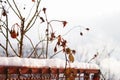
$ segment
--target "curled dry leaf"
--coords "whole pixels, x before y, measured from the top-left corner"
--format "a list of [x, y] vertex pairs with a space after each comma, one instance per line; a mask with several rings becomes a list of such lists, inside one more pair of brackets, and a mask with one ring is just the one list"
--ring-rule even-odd
[[63, 40], [61, 45], [62, 47], [66, 47], [66, 45], [67, 41], [65, 40]]
[[68, 57], [70, 62], [74, 62], [74, 56], [71, 54], [70, 53]]
[[55, 33], [52, 32], [50, 37], [50, 41], [53, 41], [55, 37]]
[[59, 35], [58, 38], [57, 45], [61, 45], [60, 44], [62, 40], [61, 35]]
[[44, 17], [40, 17], [40, 19], [42, 22], [41, 23], [45, 22], [46, 21], [42, 18]]
[[3, 16], [6, 16], [7, 14], [5, 10], [3, 10], [2, 13]]
[[55, 45], [54, 52], [57, 52], [57, 47]]
[[4, 10], [2, 13], [3, 16], [6, 16], [6, 12]]
[[66, 48], [66, 52], [67, 54], [71, 54], [71, 49], [70, 48]]

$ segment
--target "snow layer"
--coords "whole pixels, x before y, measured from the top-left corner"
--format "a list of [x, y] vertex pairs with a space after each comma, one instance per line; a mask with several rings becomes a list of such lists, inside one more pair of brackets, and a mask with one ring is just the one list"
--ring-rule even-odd
[[[0, 66], [16, 66], [20, 67], [18, 66], [23, 67], [38, 68], [46, 67], [57, 68], [64, 68], [66, 63], [64, 60], [58, 59], [60, 58], [50, 59], [40, 59], [30, 58], [26, 58], [12, 57], [0, 57]], [[68, 64], [67, 67], [75, 68], [88, 69], [99, 69], [98, 65], [89, 63], [90, 64], [87, 63], [75, 62], [73, 63], [67, 63]]]

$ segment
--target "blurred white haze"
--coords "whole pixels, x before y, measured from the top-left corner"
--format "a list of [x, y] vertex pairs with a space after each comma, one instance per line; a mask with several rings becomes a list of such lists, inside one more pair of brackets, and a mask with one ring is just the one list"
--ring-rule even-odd
[[[41, 3], [41, 9], [44, 7], [48, 8], [47, 9], [48, 19], [50, 20], [52, 19], [65, 20], [68, 22], [67, 26], [63, 29], [59, 23], [57, 24], [53, 24], [55, 25], [54, 28], [57, 34], [65, 34], [67, 31], [76, 26], [81, 26], [90, 28], [90, 31], [88, 32], [83, 29], [79, 28], [75, 28], [66, 35], [63, 37], [68, 40], [68, 44], [71, 48], [76, 49], [76, 52], [75, 57], [77, 61], [86, 62], [88, 62], [97, 52], [99, 53], [97, 58], [91, 61], [91, 62], [100, 64], [99, 65], [102, 70], [103, 74], [107, 76], [105, 77], [112, 77], [111, 80], [120, 80], [120, 76], [116, 74], [120, 74], [120, 29], [120, 0], [42, 0]], [[33, 4], [33, 2], [29, 0], [18, 0], [17, 3], [18, 5], [22, 5], [23, 7], [19, 6], [21, 8], [22, 12], [22, 14], [26, 16]], [[39, 41], [38, 35], [34, 35], [37, 34], [39, 34], [38, 33], [42, 35], [42, 28], [44, 27], [37, 28], [40, 26], [36, 24], [36, 28], [34, 29], [32, 28], [30, 32], [27, 33], [32, 37], [34, 37], [32, 39], [34, 42], [35, 43]], [[14, 17], [14, 13], [13, 15], [10, 19], [11, 25], [17, 22], [17, 18]], [[83, 32], [83, 36], [80, 36], [80, 31], [82, 30]], [[24, 7], [25, 5], [26, 9], [24, 11], [23, 6]], [[56, 57], [61, 57], [60, 55], [56, 55]], [[105, 74], [107, 73], [105, 72], [109, 72], [111, 74]], [[13, 13], [9, 13], [10, 16]]]

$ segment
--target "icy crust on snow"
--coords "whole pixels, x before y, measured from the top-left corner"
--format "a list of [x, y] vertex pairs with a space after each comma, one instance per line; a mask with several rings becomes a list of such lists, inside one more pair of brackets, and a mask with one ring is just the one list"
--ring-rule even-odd
[[[41, 59], [27, 58], [12, 57], [0, 57], [0, 66], [13, 66], [22, 67], [37, 68], [47, 67], [54, 68], [65, 68], [65, 66], [66, 62], [64, 60], [56, 58], [54, 59]], [[78, 62], [75, 62], [71, 63], [67, 63], [67, 67], [75, 68], [78, 69], [76, 68], [81, 69], [99, 69], [98, 65], [91, 63], [86, 63]]]

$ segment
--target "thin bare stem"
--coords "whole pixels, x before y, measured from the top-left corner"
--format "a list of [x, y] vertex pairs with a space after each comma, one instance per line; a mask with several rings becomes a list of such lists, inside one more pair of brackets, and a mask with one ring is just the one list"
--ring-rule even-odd
[[18, 17], [20, 20], [21, 18], [19, 14], [18, 14], [12, 6], [10, 2], [8, 1], [10, 0], [7, 0], [8, 3], [11, 8]]
[[16, 4], [14, 0], [13, 1], [13, 2], [17, 11], [18, 11], [18, 15], [19, 13], [21, 20], [22, 18], [22, 17], [21, 13]]
[[51, 58], [52, 58], [59, 53], [63, 51], [64, 50], [61, 50], [57, 52], [50, 57]]
[[5, 46], [0, 43], [0, 46], [5, 50], [7, 49], [4, 47]]
[[68, 59], [67, 58], [67, 54], [65, 52], [65, 61], [66, 59], [65, 67], [65, 71], [63, 77], [64, 75], [66, 79], [67, 77], [65, 75], [66, 72]]
[[50, 19], [49, 24], [53, 33], [53, 29], [51, 23], [54, 22], [64, 22], [60, 20], [51, 20]]
[[80, 26], [76, 26], [72, 28], [63, 35], [61, 36], [64, 36], [68, 34], [68, 33], [74, 29], [79, 27]]
[[[0, 19], [0, 23], [1, 22], [4, 24], [2, 25], [1, 26], [2, 28], [3, 26], [6, 30], [6, 27], [5, 26], [7, 26], [7, 24], [3, 21]], [[4, 27], [3, 25], [4, 25], [5, 25]]]
[[[18, 55], [14, 49], [10, 41], [9, 40], [8, 38], [8, 42], [10, 46], [14, 53], [18, 56]], [[2, 32], [4, 31], [1, 31], [1, 32], [6, 39], [7, 39], [6, 35]], [[1, 43], [1, 45], [2, 45], [2, 44]], [[6, 51], [6, 48], [5, 49]]]
[[75, 26], [73, 27], [63, 35], [61, 36], [65, 36], [66, 35], [71, 31], [76, 28], [86, 28], [82, 26]]
[[46, 13], [45, 12], [45, 16], [47, 24], [46, 37], [47, 37], [46, 50], [46, 59], [48, 55], [48, 50], [49, 38], [49, 21], [48, 21]]
[[49, 22], [50, 27], [53, 33], [53, 29], [51, 24]]
[[40, 3], [41, 0], [39, 0], [37, 4], [35, 13], [34, 14], [28, 23], [25, 29], [25, 31], [29, 28], [36, 15], [38, 12], [38, 10]]
[[34, 46], [32, 40], [26, 35], [25, 34], [26, 39], [27, 37], [30, 42], [33, 48], [34, 48]]
[[25, 32], [29, 31], [33, 26], [35, 23], [37, 19], [37, 16], [36, 16], [33, 22], [29, 27], [29, 28], [25, 30]]
[[54, 22], [62, 22], [64, 21], [58, 20], [50, 20], [49, 23]]
[[17, 57], [18, 56], [19, 56], [15, 50], [14, 49], [11, 43], [9, 42], [11, 41], [8, 41], [11, 48]]
[[26, 38], [28, 38], [31, 44], [34, 51], [35, 51], [35, 48], [31, 39], [26, 35], [25, 34]]
[[45, 41], [46, 40], [42, 40], [38, 42], [34, 48], [34, 50], [32, 51], [28, 57], [29, 59], [33, 53], [38, 46], [41, 42]]
[[34, 3], [32, 7], [33, 8], [31, 8], [29, 13], [27, 17], [26, 16], [26, 21], [28, 19], [34, 6]]
[[23, 52], [23, 45], [24, 33], [25, 35], [24, 30], [24, 26], [25, 28], [24, 24], [25, 20], [24, 22], [25, 18], [24, 17], [21, 21], [21, 30], [20, 28], [21, 32], [20, 36], [21, 34], [20, 42], [20, 46], [19, 57], [22, 57], [23, 53], [22, 50]]
[[6, 55], [8, 58], [8, 33], [9, 29], [8, 26], [8, 15], [6, 13], [6, 28], [7, 26], [6, 33]]

